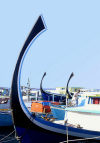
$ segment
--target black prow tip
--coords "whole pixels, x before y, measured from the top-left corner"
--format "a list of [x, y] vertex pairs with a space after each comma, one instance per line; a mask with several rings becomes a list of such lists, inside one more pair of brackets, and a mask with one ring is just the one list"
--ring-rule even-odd
[[41, 92], [45, 92], [42, 87], [42, 83], [45, 76], [46, 76], [46, 72], [44, 72], [44, 73], [41, 80], [40, 86], [40, 90]]
[[74, 75], [74, 73], [72, 72], [68, 80], [66, 88], [66, 94], [67, 94], [69, 99], [73, 98], [72, 97], [72, 96], [69, 91], [68, 89], [69, 83], [71, 79]]

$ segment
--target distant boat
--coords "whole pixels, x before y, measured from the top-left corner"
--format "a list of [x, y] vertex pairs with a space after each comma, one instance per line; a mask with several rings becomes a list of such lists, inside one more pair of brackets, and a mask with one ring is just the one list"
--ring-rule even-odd
[[[71, 106], [74, 107], [78, 106], [76, 107], [81, 107], [85, 106], [89, 104], [92, 104], [92, 100], [91, 97], [83, 96], [82, 95], [78, 96], [77, 103], [76, 105], [72, 105], [72, 99], [70, 98], [71, 100], [68, 101], [69, 97], [70, 97], [72, 96], [70, 92], [69, 91], [69, 87], [68, 89], [69, 83], [74, 74], [72, 73], [74, 72], [72, 72], [69, 78], [67, 83], [66, 92], [68, 96], [68, 98], [66, 102], [67, 102], [66, 106], [64, 105], [51, 105], [51, 110], [53, 114], [54, 117], [58, 120], [64, 120], [65, 116], [65, 114], [68, 107], [68, 110], [70, 106], [71, 108]], [[78, 94], [79, 90], [77, 93], [74, 94]]]
[[9, 96], [8, 98], [0, 98], [0, 127], [3, 126], [12, 126], [13, 125], [11, 113], [10, 102]]
[[[67, 105], [51, 105], [50, 108], [51, 106], [51, 111], [55, 119], [56, 118], [58, 120], [64, 120], [65, 116], [66, 109], [68, 108], [68, 110], [70, 106], [71, 107], [71, 105], [65, 106]], [[81, 97], [80, 95], [79, 99], [79, 103], [78, 101], [77, 107], [82, 107], [88, 105], [89, 103], [90, 98], [88, 97]], [[76, 107], [77, 106], [72, 106], [72, 107]], [[70, 102], [71, 102], [71, 101], [70, 100]]]
[[8, 97], [3, 97], [1, 98], [0, 99], [0, 109], [10, 109], [10, 97], [6, 98]]
[[[42, 84], [43, 80], [46, 75], [46, 72], [45, 72], [41, 80], [40, 87], [40, 89], [43, 100], [47, 101], [51, 101], [62, 102], [66, 102], [66, 95], [55, 93], [53, 93], [46, 91], [42, 88]], [[68, 81], [67, 85], [67, 87], [70, 80], [73, 75], [73, 73], [72, 73]], [[68, 98], [72, 98], [72, 96], [69, 92], [68, 90]]]
[[1, 127], [8, 126], [13, 126], [12, 118], [11, 113], [11, 111], [9, 110], [3, 110], [1, 111], [0, 109], [0, 127], [3, 126]]
[[[72, 136], [80, 137], [85, 138], [90, 137], [99, 137], [98, 139], [100, 140], [100, 132], [100, 128], [94, 130], [90, 128], [81, 127], [81, 125], [73, 125], [67, 122], [55, 121], [53, 122], [45, 120], [39, 116], [38, 115], [37, 113], [30, 113], [23, 102], [20, 87], [20, 75], [22, 64], [23, 58], [25, 53], [27, 49], [31, 44], [35, 37], [36, 38], [44, 29], [45, 31], [45, 25], [44, 25], [42, 17], [40, 16], [34, 26], [25, 43], [22, 49], [17, 62], [14, 73], [12, 82], [11, 91], [11, 105], [13, 120], [14, 125], [16, 134], [16, 138], [22, 143], [41, 143], [39, 142], [48, 143], [58, 143], [64, 141], [66, 141], [67, 137], [66, 136], [68, 130], [68, 134]], [[100, 115], [99, 111], [98, 111], [95, 117], [99, 119], [100, 119]], [[95, 124], [95, 119], [91, 124], [92, 127], [93, 123]], [[93, 111], [87, 111], [90, 113]], [[71, 111], [66, 111], [69, 112]], [[95, 116], [90, 116], [93, 117]], [[98, 124], [99, 126], [99, 121]], [[97, 115], [98, 113], [98, 117]]]
[[68, 104], [68, 100], [71, 100], [72, 98], [72, 94], [70, 93], [68, 88], [69, 84], [69, 83], [71, 79], [74, 75], [73, 73], [73, 71], [69, 77], [68, 82], [67, 80], [66, 92], [67, 98], [65, 99], [66, 105], [53, 105], [51, 104], [50, 108], [51, 106], [51, 111], [53, 115], [53, 117], [57, 119], [58, 120], [64, 120], [65, 114], [65, 109], [68, 105], [66, 104]]

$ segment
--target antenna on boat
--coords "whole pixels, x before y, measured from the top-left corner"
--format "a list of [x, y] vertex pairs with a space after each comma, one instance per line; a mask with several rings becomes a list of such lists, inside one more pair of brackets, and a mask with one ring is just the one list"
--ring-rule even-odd
[[27, 99], [29, 102], [30, 98], [29, 100], [30, 96], [29, 98], [30, 90], [30, 81], [28, 77], [27, 87], [27, 91], [26, 92], [28, 98]]
[[30, 81], [28, 77], [27, 87], [30, 88]]

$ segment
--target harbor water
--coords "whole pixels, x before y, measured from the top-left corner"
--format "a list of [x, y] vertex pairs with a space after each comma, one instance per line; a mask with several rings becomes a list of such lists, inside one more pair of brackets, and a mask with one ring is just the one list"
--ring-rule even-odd
[[11, 127], [0, 127], [0, 143], [18, 143], [18, 142], [15, 137], [15, 132], [13, 126]]

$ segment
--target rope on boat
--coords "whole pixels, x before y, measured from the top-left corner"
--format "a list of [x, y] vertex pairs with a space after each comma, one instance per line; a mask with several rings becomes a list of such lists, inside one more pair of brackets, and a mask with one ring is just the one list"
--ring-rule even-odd
[[67, 143], [68, 143], [68, 127], [66, 125], [67, 131]]
[[5, 142], [3, 141], [15, 132], [15, 130], [14, 130], [6, 136], [1, 139], [0, 142], [0, 143]]
[[12, 139], [0, 142], [1, 143], [5, 143], [8, 142], [6, 143], [13, 141], [17, 139], [13, 138]]
[[[91, 140], [100, 138], [100, 136], [95, 137], [91, 138], [79, 139], [69, 140], [68, 142], [73, 142], [80, 141]], [[62, 142], [58, 142], [61, 143], [65, 143], [68, 141], [64, 141]]]

